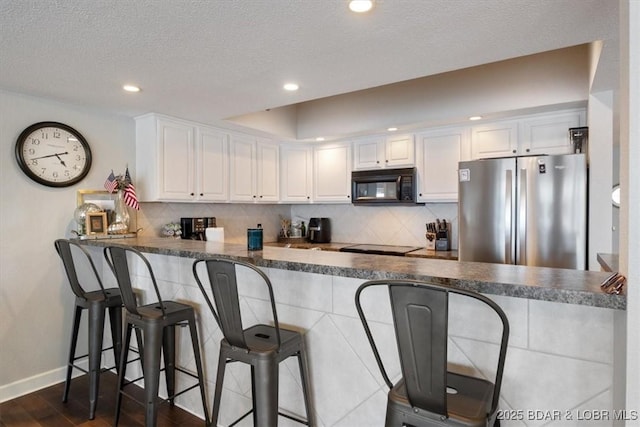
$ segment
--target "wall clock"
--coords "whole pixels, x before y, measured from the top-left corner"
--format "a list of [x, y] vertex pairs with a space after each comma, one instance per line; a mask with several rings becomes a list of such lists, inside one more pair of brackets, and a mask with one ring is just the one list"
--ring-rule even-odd
[[76, 130], [69, 126], [58, 122], [40, 122], [27, 127], [18, 137], [15, 148], [16, 159], [23, 172], [34, 181], [50, 187], [67, 187], [75, 184], [82, 180], [89, 172], [92, 160], [91, 151], [86, 139]]

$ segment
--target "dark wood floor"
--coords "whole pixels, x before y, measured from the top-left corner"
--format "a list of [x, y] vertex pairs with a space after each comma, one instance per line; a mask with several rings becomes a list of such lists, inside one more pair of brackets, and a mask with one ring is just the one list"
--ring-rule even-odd
[[[72, 381], [68, 402], [62, 404], [62, 398], [64, 382], [4, 403], [0, 404], [0, 427], [35, 427], [39, 426], [54, 427], [80, 426], [85, 427], [104, 427], [113, 425], [115, 407], [116, 375], [107, 371], [101, 376], [100, 385], [100, 391], [95, 420], [88, 420], [88, 379], [86, 375], [77, 378]], [[158, 426], [163, 427], [182, 426], [187, 427], [204, 426], [204, 421], [175, 406], [171, 407], [167, 404], [162, 404], [159, 411]], [[119, 426], [125, 427], [134, 426], [144, 426], [144, 408], [139, 404], [125, 397], [123, 400]]]

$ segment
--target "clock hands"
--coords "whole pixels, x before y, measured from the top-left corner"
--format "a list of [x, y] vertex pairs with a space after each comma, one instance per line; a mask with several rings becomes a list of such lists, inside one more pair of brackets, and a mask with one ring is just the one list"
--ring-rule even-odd
[[58, 159], [60, 162], [62, 166], [66, 167], [66, 165], [64, 161], [62, 160], [58, 154], [55, 154], [55, 155]]
[[42, 156], [33, 158], [30, 159], [32, 160], [36, 160], [44, 158], [55, 157], [57, 157], [61, 162], [64, 166], [64, 163], [59, 156], [62, 155], [66, 155], [70, 153], [66, 152], [63, 152], [61, 153], [57, 153], [49, 155]]

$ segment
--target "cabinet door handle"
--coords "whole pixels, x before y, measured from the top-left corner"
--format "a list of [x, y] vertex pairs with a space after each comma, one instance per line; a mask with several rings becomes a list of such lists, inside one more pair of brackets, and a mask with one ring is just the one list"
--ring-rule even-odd
[[376, 161], [377, 164], [381, 163], [379, 162], [381, 161]]
[[514, 154], [516, 154], [517, 150], [514, 149], [512, 152]]
[[194, 196], [195, 194], [194, 193], [190, 193], [190, 196]]
[[263, 198], [262, 194], [261, 196], [260, 194], [259, 198]]
[[385, 163], [388, 163], [390, 161], [387, 159], [386, 158]]
[[531, 151], [530, 150], [528, 147], [526, 150], [527, 153]]
[[203, 196], [205, 195], [202, 193], [200, 193], [201, 198]]

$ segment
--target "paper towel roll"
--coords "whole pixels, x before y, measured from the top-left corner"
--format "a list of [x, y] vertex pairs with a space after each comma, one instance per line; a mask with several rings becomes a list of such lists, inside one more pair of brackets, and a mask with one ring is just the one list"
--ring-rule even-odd
[[205, 229], [205, 236], [207, 241], [218, 242], [224, 242], [224, 228], [222, 227], [210, 227]]

